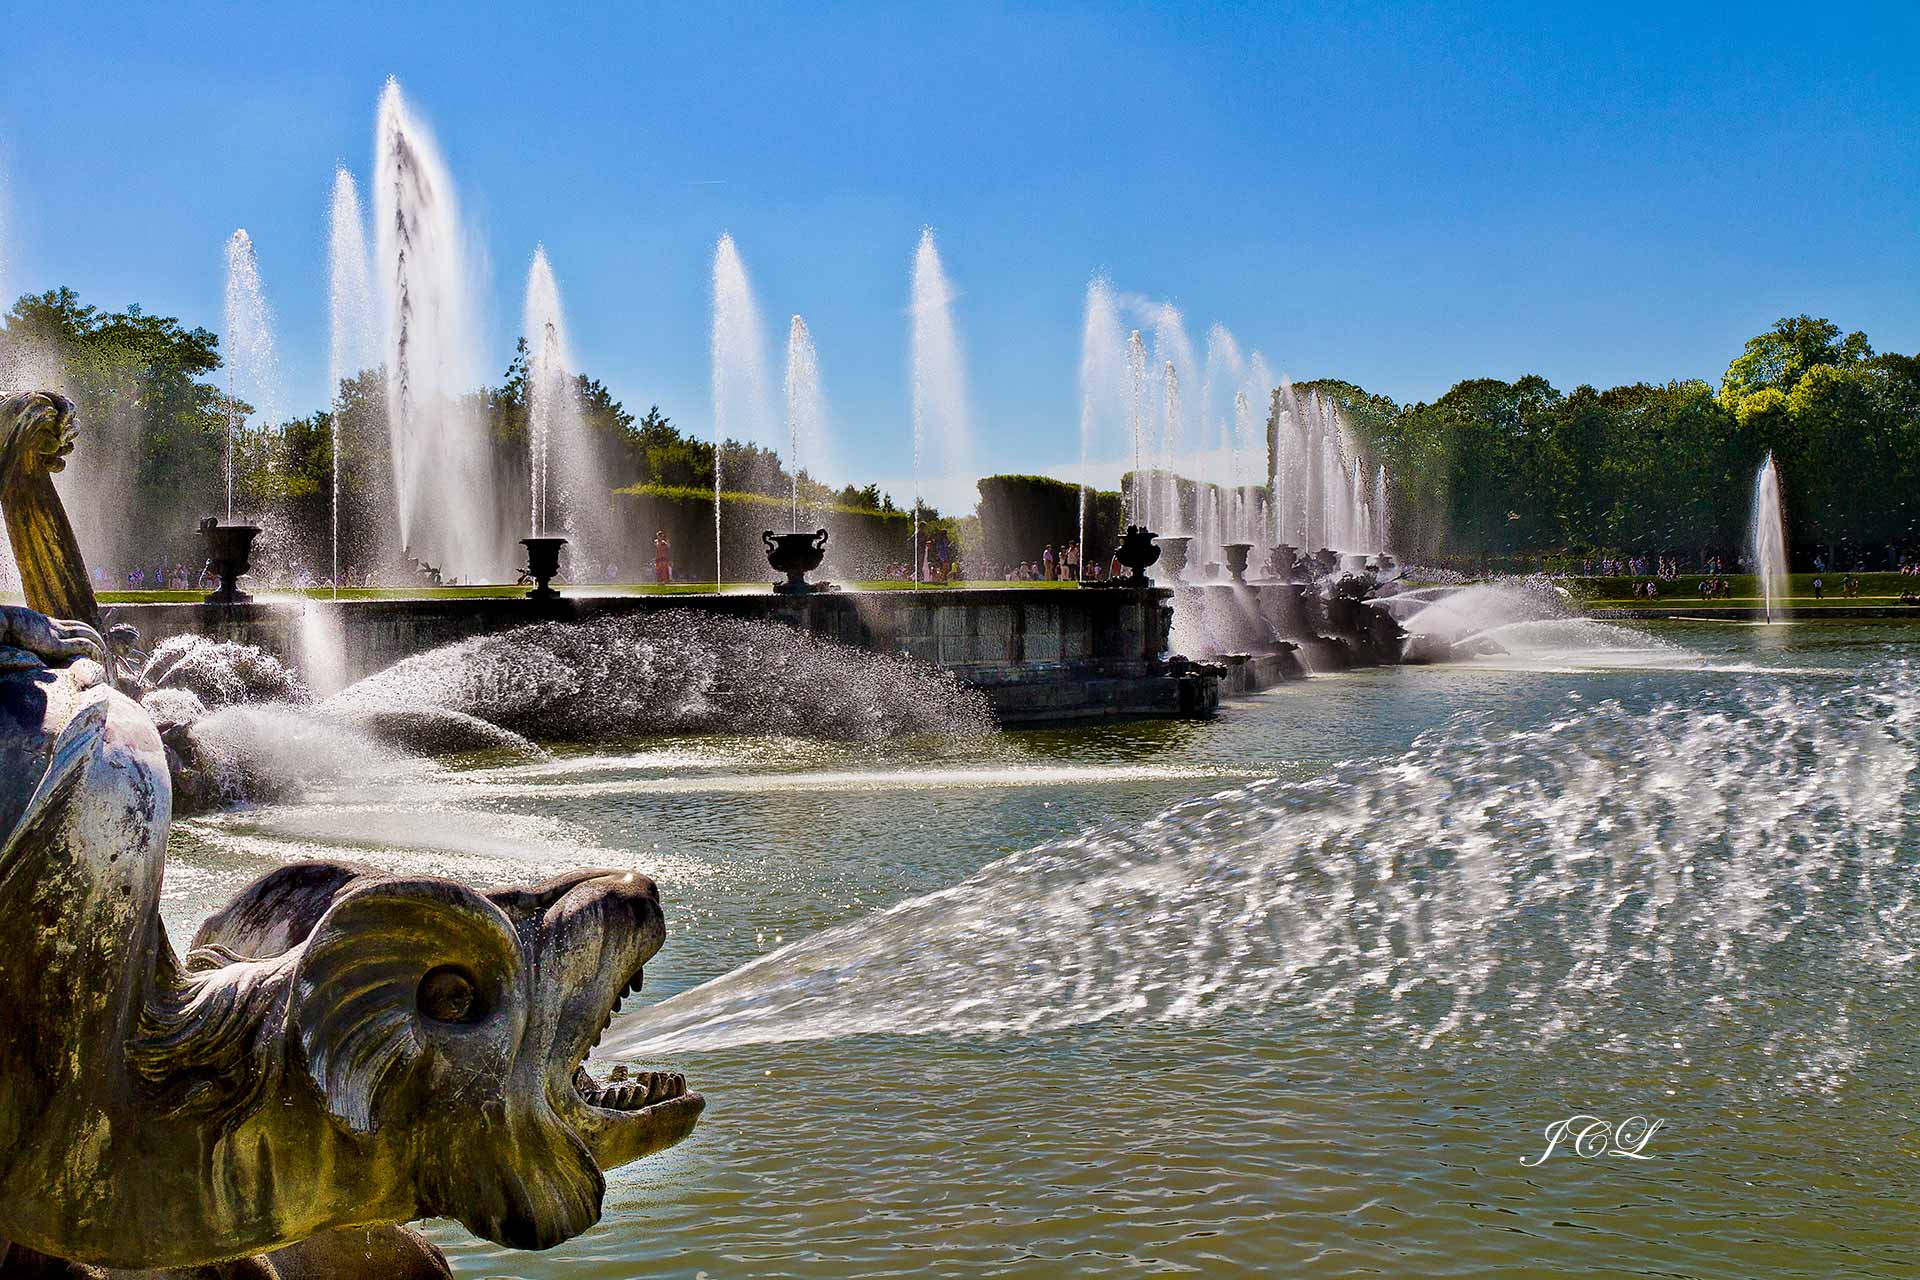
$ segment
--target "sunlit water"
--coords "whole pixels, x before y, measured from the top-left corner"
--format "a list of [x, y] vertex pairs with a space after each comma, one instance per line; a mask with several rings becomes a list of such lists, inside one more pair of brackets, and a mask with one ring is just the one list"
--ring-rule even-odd
[[[1905, 628], [1816, 624], [1788, 628], [1666, 627], [1646, 646], [1317, 679], [1229, 705], [1218, 722], [1133, 724], [975, 738], [829, 744], [789, 737], [672, 736], [334, 784], [326, 795], [178, 824], [165, 904], [177, 938], [248, 878], [287, 858], [334, 855], [490, 882], [591, 863], [649, 871], [667, 896], [671, 939], [607, 1047], [685, 1070], [710, 1099], [701, 1128], [680, 1148], [611, 1176], [605, 1221], [548, 1255], [508, 1253], [433, 1223], [464, 1276], [793, 1275], [1908, 1275], [1918, 1266], [1915, 977], [1920, 666], [1908, 665]], [[1640, 1154], [1542, 1154], [1545, 1127], [1576, 1114], [1662, 1121]]]

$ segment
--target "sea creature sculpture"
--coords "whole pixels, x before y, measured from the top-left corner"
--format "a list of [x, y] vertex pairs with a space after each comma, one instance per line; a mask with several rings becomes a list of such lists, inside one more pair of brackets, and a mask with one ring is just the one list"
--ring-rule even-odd
[[[337, 862], [300, 863], [269, 872], [203, 925], [183, 960], [169, 943], [158, 912], [173, 795], [166, 754], [151, 715], [108, 676], [112, 658], [95, 624], [0, 606], [0, 993], [0, 1276], [114, 1276], [118, 1269], [176, 1269], [205, 1279], [448, 1275], [437, 1250], [396, 1224], [441, 1215], [511, 1248], [546, 1249], [594, 1225], [601, 1211], [604, 1172], [675, 1144], [692, 1130], [705, 1104], [678, 1073], [653, 1073], [602, 1089], [580, 1065], [664, 938], [664, 918], [653, 882], [633, 871], [585, 870], [535, 885], [483, 892], [434, 876], [389, 876]], [[57, 494], [30, 487], [71, 446], [71, 405], [44, 392], [0, 400], [0, 498], [5, 504], [30, 602], [93, 603]], [[24, 483], [32, 519], [17, 518]], [[24, 482], [21, 450], [38, 460]]]

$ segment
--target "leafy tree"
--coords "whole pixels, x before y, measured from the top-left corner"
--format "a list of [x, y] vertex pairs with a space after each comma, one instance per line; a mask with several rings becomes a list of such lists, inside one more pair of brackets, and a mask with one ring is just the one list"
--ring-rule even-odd
[[1788, 394], [1811, 369], [1822, 366], [1845, 366], [1871, 358], [1874, 353], [1863, 331], [1844, 334], [1833, 322], [1804, 315], [1779, 319], [1769, 330], [1748, 340], [1742, 353], [1729, 364], [1721, 384], [1721, 400], [1735, 410], [1746, 397], [1770, 388]]

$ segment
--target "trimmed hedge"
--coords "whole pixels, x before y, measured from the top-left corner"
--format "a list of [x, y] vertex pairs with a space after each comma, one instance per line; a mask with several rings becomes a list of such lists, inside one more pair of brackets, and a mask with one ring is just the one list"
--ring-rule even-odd
[[[1049, 477], [1032, 475], [994, 475], [979, 479], [979, 554], [989, 564], [1004, 566], [1025, 561], [1039, 562], [1044, 548], [1051, 545], [1057, 554], [1064, 546], [1080, 539], [1080, 486]], [[1105, 564], [1125, 527], [1125, 510], [1120, 493], [1090, 489], [1086, 491], [1084, 562]]]

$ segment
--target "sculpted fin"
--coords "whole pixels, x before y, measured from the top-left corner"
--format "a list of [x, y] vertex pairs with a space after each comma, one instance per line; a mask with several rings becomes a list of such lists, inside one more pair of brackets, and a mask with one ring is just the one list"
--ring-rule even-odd
[[56, 740], [46, 770], [0, 852], [0, 881], [12, 875], [20, 857], [45, 841], [63, 817], [67, 802], [97, 750], [107, 742], [108, 706], [104, 699], [91, 703], [72, 718]]

